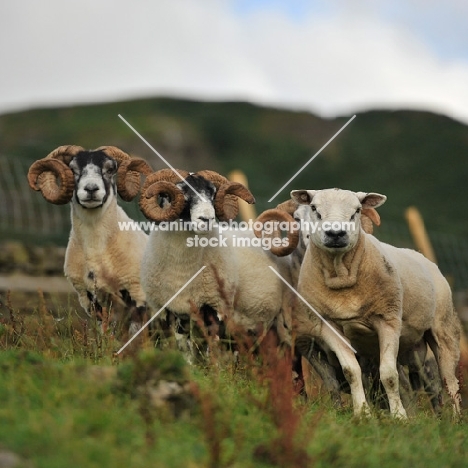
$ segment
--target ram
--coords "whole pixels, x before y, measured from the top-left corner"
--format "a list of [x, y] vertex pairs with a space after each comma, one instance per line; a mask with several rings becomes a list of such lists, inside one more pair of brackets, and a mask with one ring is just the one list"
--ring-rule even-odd
[[[284, 276], [288, 271], [287, 260], [279, 259], [261, 247], [249, 245], [250, 241], [257, 240], [251, 230], [220, 229], [220, 222], [226, 222], [238, 215], [237, 196], [251, 204], [255, 198], [243, 185], [229, 181], [215, 171], [202, 171], [195, 173], [181, 171], [161, 170], [152, 174], [146, 179], [140, 200], [140, 207], [145, 216], [159, 225], [160, 229], [152, 231], [144, 256], [141, 274], [142, 285], [152, 310], [157, 311], [173, 298], [166, 310], [176, 317], [180, 326], [193, 315], [194, 308], [201, 312], [207, 326], [219, 327], [223, 323], [228, 322], [254, 335], [272, 329], [276, 330], [282, 343], [290, 344], [290, 323], [284, 302], [284, 284], [268, 267], [272, 266]], [[163, 223], [172, 223], [175, 229], [183, 223], [186, 229], [174, 230], [163, 229]], [[203, 267], [205, 267], [191, 283], [186, 283]], [[243, 238], [242, 247], [235, 242]], [[172, 298], [185, 285], [184, 291]], [[213, 335], [219, 330], [212, 330]]]
[[[400, 394], [407, 407], [414, 396], [412, 391], [424, 388], [429, 397], [434, 410], [439, 413], [441, 409], [442, 393], [442, 384], [438, 375], [438, 368], [431, 349], [427, 350], [426, 344], [421, 342], [414, 350], [412, 358], [408, 363], [408, 376], [401, 364], [397, 363], [400, 381]], [[287, 213], [290, 217], [287, 221], [291, 227], [295, 223], [300, 223], [301, 227], [298, 243], [272, 250], [277, 256], [290, 255], [291, 259], [291, 275], [293, 279], [293, 285], [297, 286], [300, 271], [306, 250], [309, 244], [311, 232], [320, 227], [314, 219], [314, 213], [309, 205], [299, 203], [292, 198], [272, 209], [264, 212], [256, 219], [262, 224], [278, 219], [278, 211]], [[325, 388], [330, 394], [333, 401], [337, 406], [341, 406], [340, 390], [351, 391], [337, 360], [328, 358], [331, 354], [326, 344], [318, 339], [306, 341], [306, 347], [302, 347], [308, 361], [322, 379]], [[377, 398], [382, 406], [388, 407], [388, 401], [381, 398], [383, 389], [379, 381], [378, 362], [358, 355], [359, 364], [362, 368], [363, 382], [367, 392], [375, 402]], [[362, 207], [360, 215], [360, 226], [366, 234], [373, 234], [373, 224], [380, 226], [380, 216], [374, 207]], [[262, 232], [255, 232], [259, 237]], [[315, 224], [315, 229], [310, 227]]]
[[146, 309], [146, 296], [140, 284], [140, 265], [148, 237], [143, 231], [121, 230], [121, 225], [132, 221], [117, 203], [117, 193], [128, 202], [140, 192], [140, 175], [152, 172], [150, 166], [143, 159], [133, 158], [115, 146], [105, 146], [89, 151], [77, 145], [59, 146], [46, 157], [33, 163], [28, 172], [29, 185], [35, 190], [40, 191], [46, 200], [54, 204], [65, 204], [71, 202], [71, 230], [65, 257], [64, 270], [66, 276], [76, 291], [81, 305], [89, 316], [94, 311], [100, 320], [104, 306], [111, 306], [115, 310], [123, 307], [131, 318], [130, 334], [140, 328]]
[[[293, 198], [281, 203], [275, 208], [267, 210], [260, 214], [256, 221], [265, 227], [267, 223], [284, 221], [289, 227], [294, 229], [293, 224], [298, 223], [300, 227], [297, 245], [295, 242], [270, 250], [277, 256], [288, 256], [290, 260], [290, 275], [293, 287], [297, 288], [300, 271], [305, 253], [310, 240], [313, 222], [312, 217], [312, 211], [309, 206], [297, 203]], [[307, 354], [307, 360], [322, 380], [325, 388], [329, 393], [336, 407], [342, 405], [340, 391], [343, 389], [350, 390], [339, 366], [332, 366], [328, 361], [324, 349], [316, 343], [310, 343]], [[374, 208], [363, 209], [361, 216], [361, 224], [365, 232], [373, 234], [373, 224], [380, 225], [380, 216]], [[296, 355], [296, 371], [301, 375], [300, 358]], [[375, 382], [374, 376], [366, 375], [365, 383]], [[256, 230], [255, 232], [258, 237], [266, 236], [264, 230]], [[281, 236], [281, 232], [277, 231], [274, 235]]]
[[[355, 414], [367, 413], [369, 408], [364, 393], [359, 364], [351, 346], [363, 357], [378, 363], [380, 379], [388, 397], [391, 415], [405, 419], [407, 413], [400, 400], [397, 361], [404, 365], [418, 365], [414, 355], [425, 351], [428, 344], [436, 359], [441, 380], [445, 384], [452, 401], [455, 415], [459, 413], [459, 387], [455, 372], [459, 357], [460, 322], [453, 307], [450, 287], [435, 264], [413, 250], [397, 248], [380, 242], [360, 228], [361, 210], [381, 206], [387, 200], [384, 195], [335, 189], [321, 190], [293, 190], [291, 197], [300, 204], [309, 205], [312, 211], [312, 220], [323, 228], [311, 234], [299, 276], [298, 291], [322, 316], [332, 327], [327, 326], [307, 307], [300, 303], [294, 313], [297, 344], [301, 353], [308, 354], [307, 342], [313, 339], [322, 340], [337, 359], [350, 386]], [[354, 220], [355, 229], [343, 227]]]

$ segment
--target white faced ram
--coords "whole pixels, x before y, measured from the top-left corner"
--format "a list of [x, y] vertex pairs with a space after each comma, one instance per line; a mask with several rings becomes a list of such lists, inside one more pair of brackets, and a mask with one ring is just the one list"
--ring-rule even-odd
[[[305, 253], [310, 241], [313, 221], [313, 213], [310, 206], [298, 203], [292, 198], [271, 209], [267, 210], [260, 214], [256, 221], [266, 226], [270, 223], [285, 221], [294, 231], [293, 223], [300, 227], [298, 241], [289, 243], [286, 245], [271, 249], [274, 254], [282, 257], [287, 255], [290, 259], [290, 274], [293, 287], [297, 288], [300, 271]], [[325, 350], [316, 342], [310, 344], [305, 362], [301, 363], [307, 367], [307, 361], [323, 381], [324, 387], [330, 394], [332, 400], [337, 407], [341, 406], [341, 398], [340, 393], [342, 389], [350, 390], [339, 366], [334, 366], [328, 362]], [[380, 216], [374, 208], [368, 208], [362, 210], [361, 223], [364, 231], [373, 234], [373, 224], [380, 225]], [[296, 355], [296, 371], [301, 374], [303, 370], [300, 365], [300, 357]], [[256, 236], [261, 237], [266, 234], [258, 229]], [[276, 230], [275, 235], [280, 236], [280, 231]], [[290, 216], [285, 217], [284, 213]]]
[[[350, 343], [360, 356], [375, 360], [379, 363], [380, 378], [388, 397], [391, 414], [397, 417], [406, 417], [406, 412], [400, 400], [397, 362], [414, 365], [414, 350], [427, 349], [427, 343], [435, 355], [441, 377], [453, 402], [454, 412], [459, 413], [459, 387], [455, 372], [459, 357], [460, 322], [453, 307], [450, 287], [435, 264], [413, 250], [397, 248], [380, 242], [360, 228], [361, 210], [378, 207], [385, 202], [386, 196], [374, 193], [353, 192], [337, 189], [321, 190], [295, 190], [290, 194], [298, 203], [311, 206], [313, 220], [321, 228], [311, 235], [299, 275], [298, 292]], [[307, 344], [312, 339], [322, 340], [337, 358], [351, 389], [354, 411], [358, 415], [368, 411], [361, 376], [361, 370], [353, 350], [345, 343], [305, 305], [299, 302], [294, 314], [298, 348], [306, 356]]]

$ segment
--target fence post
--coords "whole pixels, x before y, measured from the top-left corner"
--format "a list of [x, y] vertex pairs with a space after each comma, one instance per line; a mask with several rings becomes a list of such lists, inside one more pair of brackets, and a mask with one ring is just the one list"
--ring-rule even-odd
[[409, 226], [410, 231], [416, 246], [419, 251], [427, 258], [433, 262], [437, 264], [437, 260], [433, 249], [425, 228], [423, 219], [420, 213], [416, 207], [412, 206], [407, 208], [405, 212], [405, 216]]

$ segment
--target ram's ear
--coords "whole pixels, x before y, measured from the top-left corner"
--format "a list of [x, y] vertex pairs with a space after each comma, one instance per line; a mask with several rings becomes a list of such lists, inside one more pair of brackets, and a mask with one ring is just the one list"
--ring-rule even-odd
[[311, 204], [313, 198], [316, 193], [316, 190], [293, 190], [290, 194], [292, 199], [298, 203], [299, 204], [307, 205]]
[[384, 204], [387, 199], [388, 198], [384, 195], [376, 193], [357, 192], [356, 194], [358, 198], [362, 205], [362, 209], [371, 208], [376, 208]]

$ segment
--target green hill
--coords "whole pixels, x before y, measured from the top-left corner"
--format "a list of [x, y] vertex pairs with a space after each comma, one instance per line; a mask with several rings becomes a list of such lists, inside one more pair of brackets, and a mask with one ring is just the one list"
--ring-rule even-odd
[[[76, 144], [89, 148], [105, 145], [116, 145], [130, 153], [145, 157], [156, 170], [166, 166], [117, 115], [120, 114], [155, 148], [175, 167], [194, 171], [208, 168], [226, 174], [233, 169], [241, 169], [247, 174], [250, 187], [257, 200], [257, 213], [288, 198], [291, 189], [340, 187], [355, 190], [380, 192], [388, 196], [388, 202], [379, 209], [384, 224], [377, 234], [379, 238], [401, 246], [413, 246], [403, 217], [404, 211], [410, 204], [418, 207], [424, 218], [442, 270], [454, 279], [458, 287], [468, 287], [468, 248], [464, 241], [468, 228], [465, 218], [465, 204], [468, 199], [468, 127], [447, 117], [426, 112], [404, 111], [374, 111], [362, 113], [271, 203], [267, 202], [352, 116], [326, 119], [307, 113], [262, 107], [242, 102], [201, 102], [164, 98], [26, 111], [0, 116], [0, 239], [19, 239], [34, 244], [55, 242], [65, 246], [69, 230], [69, 208], [49, 205], [26, 186], [26, 174], [29, 164], [62, 144]], [[133, 219], [143, 219], [136, 203], [125, 205]]]
[[[175, 166], [191, 170], [210, 168], [226, 173], [238, 167], [247, 173], [251, 188], [258, 200], [258, 210], [269, 207], [267, 200], [350, 118], [323, 119], [308, 113], [273, 109], [240, 102], [213, 103], [171, 99], [148, 99], [117, 103], [34, 110], [0, 116], [0, 154], [31, 160], [42, 157], [57, 146], [64, 144], [78, 144], [88, 148], [108, 144], [116, 145], [150, 160], [157, 169], [164, 165], [141, 140], [117, 117], [120, 113], [165, 157]], [[468, 225], [465, 221], [464, 204], [467, 199], [468, 153], [468, 126], [443, 116], [425, 112], [403, 111], [373, 111], [360, 114], [297, 178], [274, 202], [284, 200], [292, 188], [316, 188], [337, 187], [385, 193], [389, 201], [379, 210], [385, 220], [401, 220], [404, 209], [413, 203], [421, 210], [429, 229], [461, 235], [468, 235]]]

